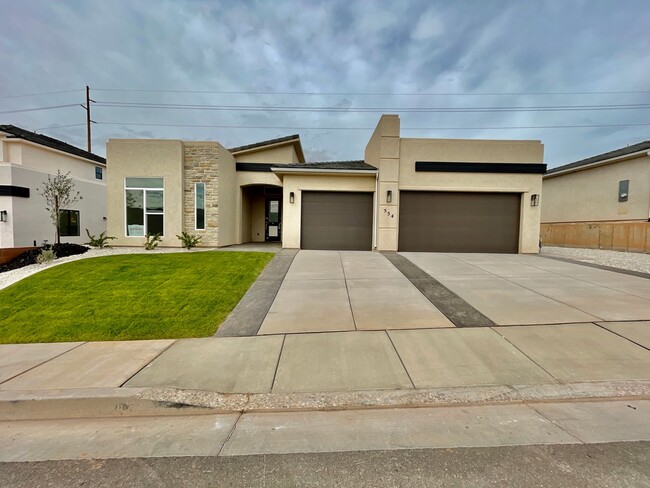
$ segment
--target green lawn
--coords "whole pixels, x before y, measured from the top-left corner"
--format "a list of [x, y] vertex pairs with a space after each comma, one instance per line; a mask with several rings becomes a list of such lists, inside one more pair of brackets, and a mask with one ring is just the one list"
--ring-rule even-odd
[[212, 335], [273, 257], [272, 253], [242, 252], [206, 252], [188, 253], [120, 255], [79, 260], [44, 270], [0, 291], [0, 343], [118, 340], [201, 337]]

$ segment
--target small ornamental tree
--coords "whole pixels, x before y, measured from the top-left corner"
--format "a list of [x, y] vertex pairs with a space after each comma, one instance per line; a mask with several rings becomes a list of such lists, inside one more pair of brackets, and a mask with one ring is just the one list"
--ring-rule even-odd
[[42, 187], [36, 190], [44, 199], [46, 203], [46, 210], [50, 213], [50, 217], [55, 228], [56, 243], [60, 245], [60, 233], [61, 209], [67, 209], [75, 203], [81, 200], [82, 197], [79, 192], [75, 190], [75, 185], [73, 179], [69, 176], [70, 172], [63, 174], [58, 170], [56, 176], [48, 175], [47, 181], [43, 182]]

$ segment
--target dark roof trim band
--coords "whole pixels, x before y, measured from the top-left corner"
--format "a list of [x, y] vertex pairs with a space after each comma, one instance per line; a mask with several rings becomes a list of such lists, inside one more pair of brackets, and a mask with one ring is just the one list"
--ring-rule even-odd
[[263, 172], [271, 172], [273, 167], [277, 164], [269, 163], [254, 163], [236, 162], [236, 171], [240, 171]]
[[415, 172], [451, 172], [474, 173], [490, 173], [513, 174], [544, 174], [546, 170], [546, 164], [536, 163], [483, 163], [461, 162], [435, 162], [415, 161]]
[[0, 196], [20, 197], [25, 198], [30, 198], [30, 188], [8, 185], [0, 185]]

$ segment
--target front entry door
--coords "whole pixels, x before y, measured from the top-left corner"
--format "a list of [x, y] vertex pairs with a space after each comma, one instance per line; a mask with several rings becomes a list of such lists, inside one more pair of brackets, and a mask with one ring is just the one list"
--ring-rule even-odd
[[268, 198], [266, 201], [265, 241], [281, 241], [281, 199], [276, 197], [274, 198]]

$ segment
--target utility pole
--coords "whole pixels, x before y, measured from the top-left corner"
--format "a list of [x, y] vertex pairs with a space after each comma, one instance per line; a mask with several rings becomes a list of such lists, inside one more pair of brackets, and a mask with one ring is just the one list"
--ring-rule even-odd
[[81, 105], [86, 111], [87, 133], [87, 151], [92, 153], [91, 134], [91, 124], [95, 122], [91, 120], [91, 102], [95, 102], [90, 98], [90, 89], [88, 85], [86, 85], [86, 105]]

